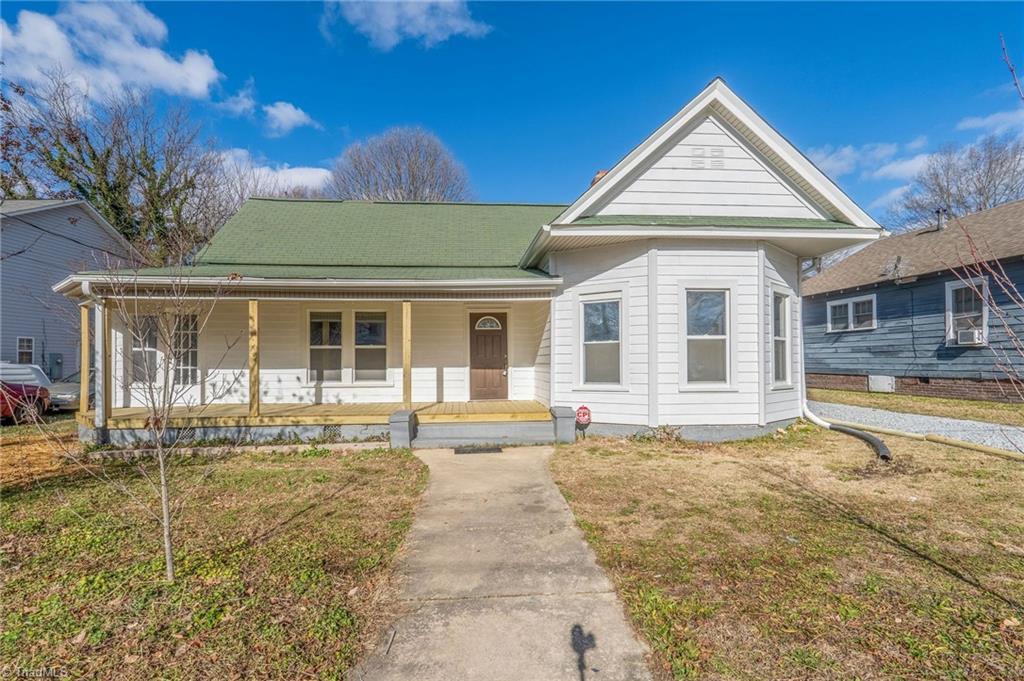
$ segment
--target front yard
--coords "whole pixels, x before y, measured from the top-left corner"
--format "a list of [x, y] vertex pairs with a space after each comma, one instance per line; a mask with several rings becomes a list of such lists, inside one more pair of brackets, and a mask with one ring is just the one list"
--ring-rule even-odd
[[[368, 642], [378, 635], [390, 612], [382, 605], [389, 590], [389, 564], [405, 534], [426, 479], [426, 468], [407, 452], [381, 450], [337, 455], [315, 446], [298, 454], [241, 454], [210, 465], [205, 460], [179, 464], [174, 480], [180, 490], [192, 489], [176, 525], [178, 579], [174, 585], [164, 583], [159, 525], [135, 508], [122, 491], [89, 475], [56, 477], [3, 491], [2, 527], [3, 626], [0, 635], [0, 655], [11, 668], [24, 670], [57, 669], [74, 678], [341, 678]], [[134, 494], [153, 500], [143, 481], [130, 468], [114, 468], [110, 476]]]
[[999, 679], [1024, 677], [1024, 465], [974, 452], [899, 438], [885, 438], [895, 454], [892, 464], [879, 463], [866, 446], [844, 435], [798, 424], [785, 433], [743, 444], [705, 445], [668, 441], [585, 440], [559, 449], [552, 461], [553, 473], [585, 533], [624, 600], [635, 625], [655, 651], [655, 669], [665, 678], [801, 678]]

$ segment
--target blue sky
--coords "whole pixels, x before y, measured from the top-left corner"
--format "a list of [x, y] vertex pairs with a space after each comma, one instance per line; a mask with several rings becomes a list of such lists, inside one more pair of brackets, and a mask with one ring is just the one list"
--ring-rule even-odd
[[569, 203], [585, 189], [595, 170], [609, 167], [718, 75], [879, 219], [929, 154], [945, 142], [969, 143], [988, 131], [1024, 135], [1024, 108], [1014, 94], [1000, 54], [999, 34], [1004, 33], [1015, 61], [1024, 69], [1024, 3], [911, 4], [481, 3], [161, 3], [91, 6], [6, 1], [0, 10], [6, 76], [30, 82], [58, 62], [97, 92], [134, 85], [154, 88], [166, 100], [186, 100], [218, 146], [291, 182], [316, 183], [346, 144], [400, 124], [419, 124], [436, 132], [466, 166], [478, 200]]

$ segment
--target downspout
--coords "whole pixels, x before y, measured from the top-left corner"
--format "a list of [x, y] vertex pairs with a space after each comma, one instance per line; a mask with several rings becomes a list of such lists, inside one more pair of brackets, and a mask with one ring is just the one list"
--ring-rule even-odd
[[[875, 452], [878, 457], [884, 461], [890, 461], [892, 457], [889, 449], [881, 439], [864, 431], [828, 422], [815, 414], [811, 411], [807, 402], [806, 391], [806, 346], [803, 336], [803, 315], [801, 314], [800, 344], [801, 358], [801, 368], [805, 379], [801, 381], [800, 390], [800, 397], [803, 417], [810, 422], [824, 429], [837, 431], [857, 438], [868, 444]], [[803, 261], [802, 257], [798, 262], [798, 270], [797, 277], [801, 276]], [[798, 299], [802, 307], [802, 297], [798, 295]]]

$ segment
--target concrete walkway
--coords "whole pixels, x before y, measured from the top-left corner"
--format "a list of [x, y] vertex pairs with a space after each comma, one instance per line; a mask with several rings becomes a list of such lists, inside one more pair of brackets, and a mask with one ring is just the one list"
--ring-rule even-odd
[[422, 450], [415, 452], [430, 467], [430, 483], [399, 562], [403, 613], [377, 649], [356, 669], [353, 678], [367, 680], [501, 680], [518, 681], [641, 680], [650, 678], [645, 662], [646, 647], [638, 641], [610, 584], [575, 525], [568, 507], [547, 472], [551, 447], [522, 447], [495, 454], [453, 454], [452, 450]]
[[808, 404], [813, 412], [822, 417], [922, 434], [932, 433], [943, 436], [1012, 451], [1024, 451], [1024, 428], [1006, 425], [952, 418], [912, 414], [827, 402], [808, 401]]

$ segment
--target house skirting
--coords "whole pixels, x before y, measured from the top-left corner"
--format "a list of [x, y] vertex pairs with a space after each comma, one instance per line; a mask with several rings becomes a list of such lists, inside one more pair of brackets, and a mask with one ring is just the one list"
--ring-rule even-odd
[[[1023, 401], [1019, 393], [1009, 380], [948, 378], [932, 377], [894, 377], [892, 392], [910, 395], [1019, 403]], [[864, 375], [810, 373], [806, 374], [806, 387], [869, 392], [869, 377]]]

